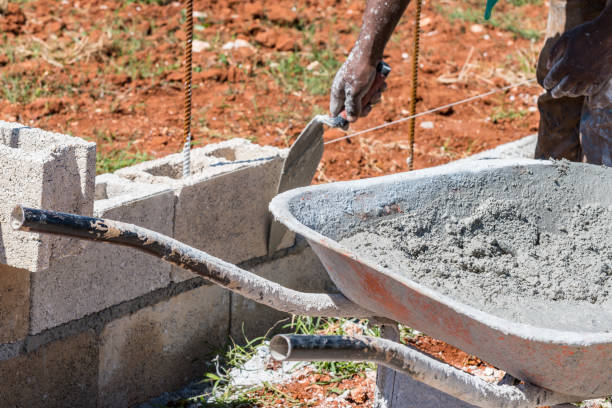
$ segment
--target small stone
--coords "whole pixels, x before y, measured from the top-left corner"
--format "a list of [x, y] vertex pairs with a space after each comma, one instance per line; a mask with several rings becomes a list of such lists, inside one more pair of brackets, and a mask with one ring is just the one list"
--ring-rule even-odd
[[486, 33], [483, 37], [484, 40], [490, 40], [491, 37], [487, 34]]
[[211, 46], [209, 42], [199, 40], [193, 40], [192, 47], [194, 53], [198, 53], [207, 50], [211, 49]]
[[476, 33], [480, 33], [484, 31], [484, 27], [482, 25], [478, 24], [473, 24], [470, 28], [471, 32]]
[[207, 18], [208, 16], [209, 15], [205, 12], [199, 11], [193, 11], [193, 17], [196, 18]]
[[433, 129], [434, 127], [434, 123], [430, 121], [424, 121], [426, 122], [421, 122], [420, 127], [423, 129]]
[[224, 44], [222, 47], [223, 50], [232, 50], [242, 48], [253, 48], [253, 46], [247, 41], [243, 39], [236, 39], [235, 41], [231, 41]]
[[409, 54], [407, 53], [402, 53], [402, 59], [407, 59], [409, 58]]
[[318, 68], [319, 68], [320, 64], [318, 61], [314, 61], [310, 63], [306, 68], [308, 71], [312, 71]]

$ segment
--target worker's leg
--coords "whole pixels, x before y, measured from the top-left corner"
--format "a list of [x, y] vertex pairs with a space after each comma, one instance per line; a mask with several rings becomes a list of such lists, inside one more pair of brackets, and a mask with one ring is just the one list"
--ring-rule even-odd
[[[566, 97], [555, 99], [547, 91], [538, 100], [538, 106], [540, 113], [540, 122], [535, 157], [540, 159], [555, 158], [564, 158], [574, 161], [581, 161], [581, 153], [579, 131], [581, 114], [584, 97], [574, 98]], [[549, 14], [546, 34], [547, 38], [539, 58], [537, 70], [537, 80], [541, 84], [547, 73], [546, 63], [551, 49], [557, 40], [565, 31], [595, 18], [604, 8], [606, 0], [550, 0]]]

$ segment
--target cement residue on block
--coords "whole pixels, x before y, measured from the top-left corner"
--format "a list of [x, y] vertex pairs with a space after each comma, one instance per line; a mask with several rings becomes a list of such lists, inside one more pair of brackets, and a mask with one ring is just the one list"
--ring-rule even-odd
[[[168, 285], [170, 281], [171, 265], [157, 258], [136, 249], [90, 241], [77, 241], [76, 254], [68, 257], [50, 260], [49, 268], [32, 276], [31, 315], [31, 332], [34, 334], [53, 327], [132, 299]], [[96, 177], [96, 198], [93, 216], [131, 223], [168, 235], [172, 234], [172, 223], [174, 216], [174, 193], [162, 186], [135, 183], [111, 174], [107, 174]]]
[[[182, 154], [176, 154], [120, 170], [114, 174], [134, 181], [157, 184], [173, 189], [177, 197], [175, 212], [174, 238], [232, 263], [237, 263], [267, 254], [267, 237], [270, 220], [267, 203], [275, 196], [286, 151], [272, 147], [261, 147], [240, 138], [191, 150], [191, 177], [182, 178]], [[179, 281], [193, 277], [192, 273], [174, 267], [172, 280]], [[291, 246], [294, 239], [293, 234], [288, 234], [281, 248]]]
[[4, 199], [0, 202], [0, 262], [32, 271], [38, 271], [46, 268], [51, 257], [57, 258], [68, 255], [74, 246], [74, 239], [15, 231], [8, 225], [9, 215], [13, 208], [17, 204], [60, 211], [91, 215], [93, 206], [95, 167], [95, 144], [86, 142], [81, 139], [60, 134], [27, 127], [19, 124], [0, 121], [0, 171], [2, 175], [0, 182], [0, 193]]
[[[561, 330], [603, 332], [612, 332], [612, 239], [612, 195], [605, 199], [605, 192], [610, 191], [611, 171], [607, 170], [608, 178], [604, 183], [585, 186], [581, 184], [597, 182], [597, 178], [579, 177], [588, 174], [589, 167], [562, 162], [557, 165], [558, 177], [552, 180], [542, 173], [542, 189], [535, 188], [528, 194], [524, 191], [516, 197], [500, 196], [492, 187], [491, 192], [467, 198], [462, 202], [451, 202], [457, 199], [441, 194], [417, 209], [410, 209], [392, 216], [380, 217], [357, 226], [339, 242], [369, 260], [463, 303], [512, 321]], [[507, 181], [507, 190], [535, 182], [532, 177]], [[599, 189], [602, 200], [596, 200], [596, 194], [584, 192]]]

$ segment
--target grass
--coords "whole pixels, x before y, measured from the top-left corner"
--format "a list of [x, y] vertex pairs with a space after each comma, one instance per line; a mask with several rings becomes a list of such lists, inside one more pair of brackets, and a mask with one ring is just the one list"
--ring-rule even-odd
[[[206, 374], [204, 381], [208, 382], [213, 386], [212, 397], [204, 395], [194, 397], [186, 401], [178, 401], [178, 403], [198, 403], [200, 407], [205, 408], [269, 406], [271, 395], [275, 398], [284, 397], [286, 406], [303, 406], [300, 402], [273, 385], [266, 382], [259, 386], [246, 389], [240, 389], [231, 385], [229, 373], [232, 368], [242, 367], [267, 340], [268, 336], [264, 336], [249, 340], [244, 337], [244, 345], [238, 344], [231, 338], [231, 344], [214, 359], [215, 370]], [[299, 334], [312, 334], [343, 335], [347, 334], [344, 328], [349, 319], [317, 318], [298, 316], [293, 316], [290, 321], [282, 327], [284, 332]], [[320, 385], [328, 385], [338, 383], [345, 379], [352, 378], [357, 375], [364, 376], [366, 371], [375, 369], [375, 365], [370, 363], [348, 362], [314, 362], [315, 372], [328, 375], [330, 380], [316, 382]], [[366, 328], [364, 334], [372, 336], [380, 336], [379, 330]], [[330, 393], [341, 391], [331, 386]], [[365, 320], [357, 323], [365, 327]]]
[[[283, 89], [285, 93], [305, 92], [311, 95], [324, 95], [328, 93], [334, 75], [341, 64], [330, 49], [315, 50], [311, 53], [304, 55], [304, 53], [291, 53], [287, 55], [279, 55], [277, 60], [268, 64], [267, 74], [275, 81], [277, 85]], [[318, 65], [312, 72], [305, 67], [314, 62], [318, 62]]]
[[[512, 33], [519, 37], [534, 41], [540, 39], [541, 33], [537, 30], [529, 28], [523, 26], [523, 21], [520, 13], [499, 13], [489, 20], [485, 20], [482, 9], [469, 7], [465, 8], [457, 8], [448, 13], [441, 5], [435, 5], [437, 11], [453, 21], [457, 20], [467, 22], [480, 24], [501, 29]], [[515, 0], [518, 1], [530, 1], [528, 0]]]
[[72, 90], [71, 85], [63, 84], [56, 82], [50, 83], [42, 79], [19, 74], [2, 74], [0, 77], [0, 96], [11, 103], [27, 104], [40, 97], [47, 96], [60, 96]]
[[507, 120], [521, 119], [527, 115], [527, 111], [523, 110], [516, 110], [511, 108], [507, 108], [507, 107], [503, 105], [500, 107], [496, 108], [494, 112], [491, 116], [491, 120], [495, 123], [499, 123], [500, 121]]
[[[155, 158], [146, 152], [138, 151], [129, 151], [131, 147], [131, 142], [125, 148], [114, 148], [103, 152], [99, 150], [97, 151], [96, 160], [96, 173], [98, 174], [111, 173], [121, 168], [126, 167]], [[96, 132], [98, 138], [102, 138], [107, 145], [112, 145], [115, 138], [114, 133], [106, 133], [100, 131]]]

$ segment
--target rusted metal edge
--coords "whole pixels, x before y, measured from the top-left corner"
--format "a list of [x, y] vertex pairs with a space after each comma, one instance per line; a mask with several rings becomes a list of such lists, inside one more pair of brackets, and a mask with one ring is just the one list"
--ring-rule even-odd
[[281, 335], [274, 336], [270, 343], [271, 354], [274, 359], [281, 361], [365, 361], [377, 363], [406, 374], [415, 379], [454, 397], [473, 405], [485, 408], [530, 408], [579, 401], [583, 398], [560, 394], [528, 383], [514, 385], [502, 384], [492, 384], [431, 357], [417, 349], [387, 339], [364, 336]]
[[212, 282], [254, 301], [284, 312], [317, 317], [352, 317], [365, 318], [373, 316], [373, 313], [352, 302], [341, 294], [323, 294], [305, 293], [289, 289], [185, 244], [162, 234], [131, 224], [116, 221], [25, 207], [17, 205], [11, 215], [11, 226], [16, 230], [46, 233], [73, 237], [132, 247], [156, 256], [163, 260], [193, 272]]

